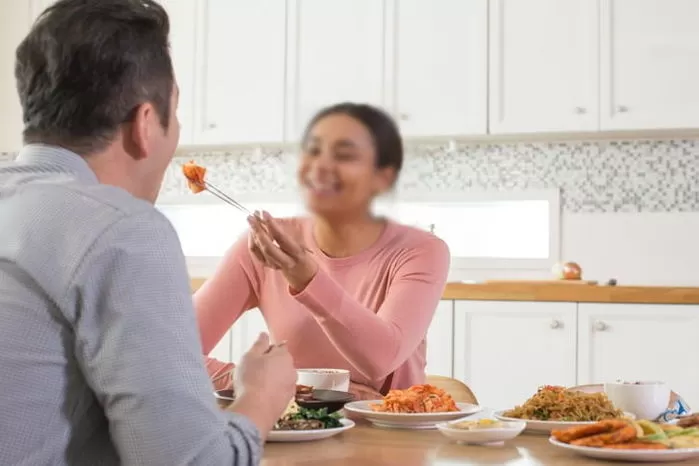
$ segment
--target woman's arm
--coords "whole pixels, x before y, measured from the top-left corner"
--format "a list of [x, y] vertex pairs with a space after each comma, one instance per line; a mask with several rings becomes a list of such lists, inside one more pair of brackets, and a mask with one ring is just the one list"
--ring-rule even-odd
[[377, 313], [365, 307], [345, 292], [344, 288], [321, 269], [302, 291], [293, 296], [308, 308], [340, 353], [363, 375], [371, 380], [378, 381], [385, 378], [405, 361], [425, 337], [446, 283], [450, 262], [449, 247], [440, 239], [434, 236], [423, 246], [408, 251], [391, 282], [385, 299]]
[[[233, 244], [211, 278], [206, 281], [193, 297], [204, 355], [208, 354], [241, 315], [244, 312], [258, 305], [261, 279], [261, 272], [253, 263], [248, 247], [248, 235], [246, 234]], [[210, 361], [216, 361], [206, 358], [210, 376], [213, 369], [216, 373], [221, 371], [221, 367]]]

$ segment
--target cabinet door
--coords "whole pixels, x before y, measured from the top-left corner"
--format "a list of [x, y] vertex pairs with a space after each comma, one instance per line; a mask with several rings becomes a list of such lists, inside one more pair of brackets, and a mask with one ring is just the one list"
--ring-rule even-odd
[[395, 99], [394, 108], [404, 136], [428, 136], [485, 134], [487, 130], [487, 96], [488, 0], [396, 0], [394, 45], [395, 71], [393, 95]]
[[541, 385], [556, 385], [571, 386], [576, 384], [576, 303], [468, 301], [456, 301], [454, 313], [454, 376], [468, 384], [482, 405], [493, 408], [506, 409], [525, 402]]
[[505, 133], [571, 131], [593, 131], [598, 129], [598, 83], [599, 79], [598, 44], [598, 7], [595, 0], [491, 0], [490, 20], [490, 133]]
[[696, 340], [699, 333], [699, 306], [685, 305], [603, 304], [580, 303], [579, 307], [578, 340], [579, 347], [578, 380], [579, 384], [600, 383], [622, 379], [631, 381], [640, 380], [660, 380], [666, 382], [696, 410], [699, 405], [699, 373], [691, 363], [691, 355], [696, 354]]
[[695, 0], [602, 0], [602, 40], [601, 119], [602, 129], [699, 128], [699, 33], [699, 2]]
[[344, 101], [384, 105], [384, 51], [385, 47], [384, 0], [291, 0], [289, 28], [289, 53], [288, 88], [290, 114], [289, 139], [297, 141], [310, 118], [323, 107]]
[[179, 102], [177, 111], [181, 129], [179, 145], [190, 145], [194, 143], [195, 71], [196, 44], [197, 32], [198, 3], [190, 0], [161, 0], [161, 4], [168, 13], [170, 24], [170, 32], [171, 54], [176, 80], [179, 88]]
[[286, 0], [205, 0], [203, 4], [202, 19], [199, 23], [201, 43], [198, 53], [203, 62], [196, 67], [202, 71], [198, 80], [200, 108], [195, 137], [196, 143], [211, 144], [225, 144], [271, 142], [281, 142], [283, 138], [286, 22]]
[[453, 358], [454, 304], [454, 300], [442, 300], [439, 304], [429, 329], [426, 340], [427, 346], [427, 355], [426, 374], [453, 377]]

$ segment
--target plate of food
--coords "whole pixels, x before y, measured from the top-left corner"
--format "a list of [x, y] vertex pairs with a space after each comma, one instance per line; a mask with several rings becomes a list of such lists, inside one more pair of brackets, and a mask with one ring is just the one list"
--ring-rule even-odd
[[695, 416], [681, 419], [677, 422], [669, 423], [660, 423], [644, 420], [639, 421], [619, 419], [605, 420], [592, 424], [553, 431], [549, 441], [554, 446], [571, 451], [579, 455], [593, 458], [619, 461], [650, 462], [658, 463], [680, 461], [699, 457], [699, 417]]
[[292, 403], [288, 410], [277, 422], [267, 438], [267, 442], [301, 442], [319, 440], [335, 436], [356, 426], [354, 422], [341, 416], [338, 412], [330, 413], [325, 408], [319, 409], [306, 409]]
[[456, 403], [452, 397], [443, 390], [431, 385], [426, 384], [413, 386], [404, 390], [392, 390], [381, 400], [358, 401], [346, 404], [344, 408], [348, 413], [354, 414], [365, 419], [377, 427], [411, 429], [435, 429], [438, 423], [459, 419], [478, 412], [483, 408], [477, 405], [466, 403]]
[[595, 423], [602, 420], [633, 418], [632, 414], [623, 412], [615, 407], [603, 392], [589, 393], [573, 390], [560, 386], [544, 386], [539, 388], [537, 392], [523, 404], [512, 409], [494, 412], [494, 417], [499, 420], [506, 421], [526, 421], [525, 432], [549, 434], [553, 430]]
[[523, 431], [526, 426], [525, 421], [502, 421], [494, 419], [483, 418], [476, 420], [458, 420], [437, 424], [437, 429], [445, 436], [460, 443], [469, 444], [490, 444], [501, 443], [516, 437]]

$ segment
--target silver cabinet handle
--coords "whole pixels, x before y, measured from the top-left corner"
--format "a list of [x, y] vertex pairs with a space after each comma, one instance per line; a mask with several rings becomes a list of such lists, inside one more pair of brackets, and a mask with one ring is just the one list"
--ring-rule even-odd
[[208, 125], [208, 129], [216, 129], [217, 127], [216, 123], [209, 123]]
[[558, 320], [554, 319], [553, 319], [550, 324], [550, 328], [553, 329], [558, 329], [563, 327], [563, 323]]
[[608, 329], [608, 325], [605, 323], [601, 321], [596, 321], [594, 325], [594, 329], [597, 331], [605, 331]]
[[582, 107], [576, 107], [574, 110], [575, 113], [579, 115], [585, 114], [586, 113], [586, 109]]
[[402, 121], [406, 121], [409, 120], [409, 115], [405, 113], [400, 113], [399, 115], [399, 119]]
[[629, 111], [629, 108], [625, 106], [618, 106], [617, 108], [617, 112], [620, 113], [625, 113]]

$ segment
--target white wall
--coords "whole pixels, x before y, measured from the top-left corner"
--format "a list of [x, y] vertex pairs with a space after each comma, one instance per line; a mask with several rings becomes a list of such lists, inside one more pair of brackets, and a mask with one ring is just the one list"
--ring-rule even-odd
[[586, 274], [592, 279], [617, 278], [621, 284], [638, 284], [684, 286], [699, 286], [699, 212], [684, 213], [614, 213], [592, 214], [569, 214], [563, 216], [563, 257], [581, 261]]
[[[617, 279], [619, 285], [695, 286], [699, 286], [699, 212], [683, 213], [588, 213], [580, 214], [566, 213], [562, 214], [561, 260], [578, 262], [583, 267], [584, 278], [605, 282], [611, 278]], [[452, 273], [451, 280], [481, 280], [491, 278], [551, 278], [550, 270], [457, 270]]]
[[[9, 7], [17, 10], [10, 15], [10, 20], [3, 21], [0, 30], [0, 74], [0, 152], [9, 151], [15, 151], [21, 144], [22, 122], [17, 116], [21, 114], [14, 78], [15, 49], [27, 32], [27, 28], [30, 22], [29, 7], [26, 0], [0, 0], [0, 11], [6, 11]], [[24, 17], [25, 21], [17, 21], [19, 17]]]

